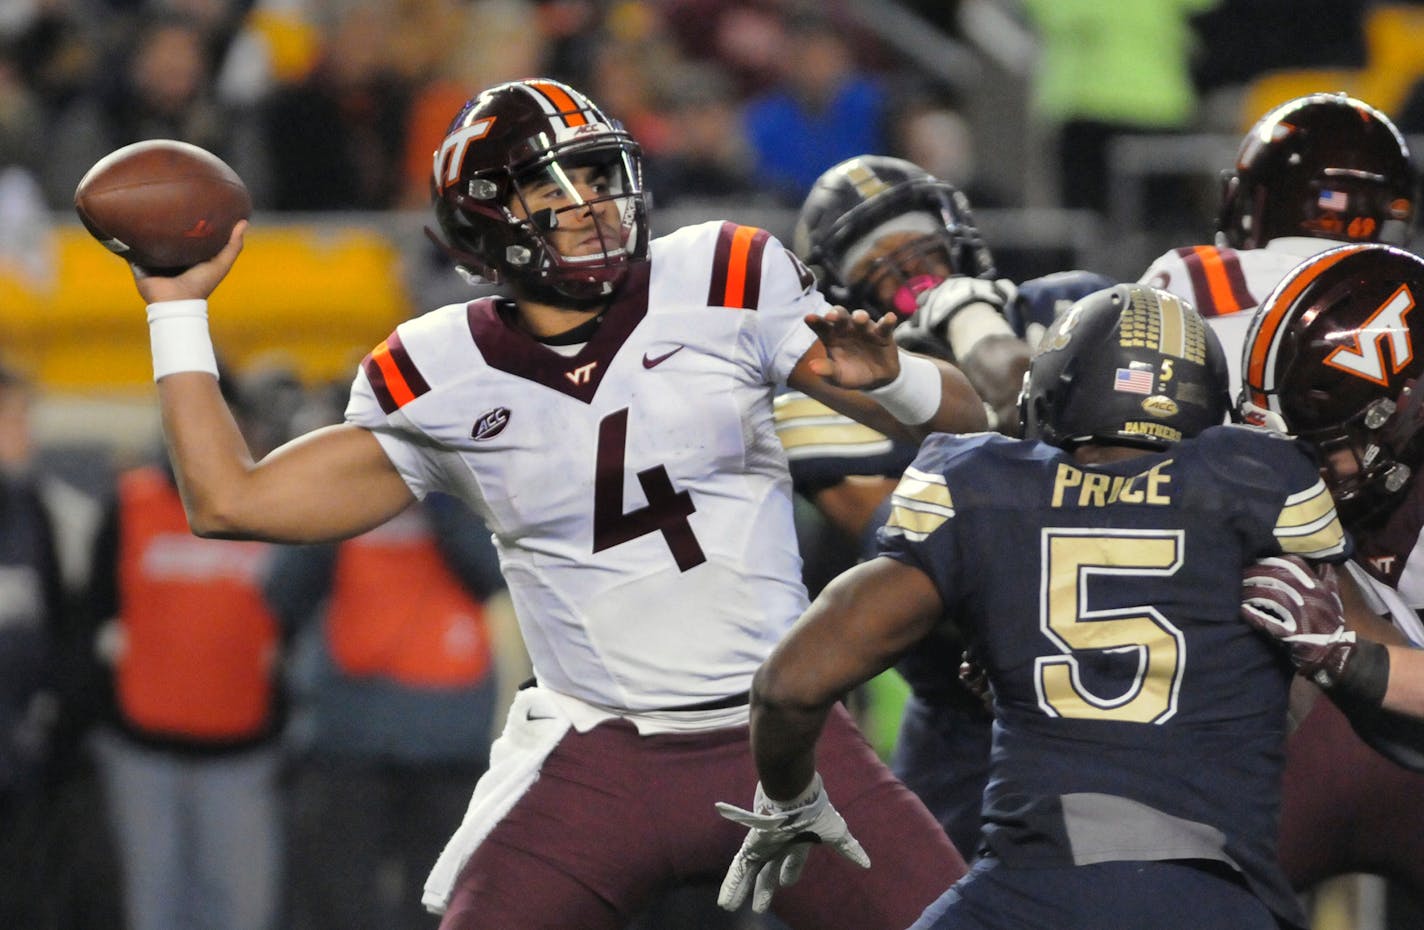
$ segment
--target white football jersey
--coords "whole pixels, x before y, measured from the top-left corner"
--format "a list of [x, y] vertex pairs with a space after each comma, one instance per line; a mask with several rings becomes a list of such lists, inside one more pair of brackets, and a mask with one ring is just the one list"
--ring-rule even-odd
[[1241, 363], [1244, 345], [1254, 310], [1286, 275], [1305, 259], [1343, 243], [1332, 240], [1302, 237], [1282, 237], [1270, 241], [1264, 248], [1243, 250], [1205, 245], [1175, 249], [1162, 255], [1151, 264], [1137, 282], [1171, 292], [1190, 302], [1214, 330], [1223, 346], [1229, 368], [1231, 397], [1236, 400], [1241, 386]]
[[494, 297], [442, 308], [404, 323], [360, 365], [346, 417], [373, 431], [416, 497], [437, 489], [466, 500], [490, 526], [539, 683], [609, 710], [646, 711], [710, 703], [748, 690], [754, 671], [807, 605], [796, 541], [786, 457], [773, 427], [772, 396], [816, 338], [802, 317], [828, 308], [805, 267], [764, 230], [712, 221], [652, 241], [649, 262], [636, 265], [593, 337], [572, 356], [542, 345], [508, 322], [512, 306]]

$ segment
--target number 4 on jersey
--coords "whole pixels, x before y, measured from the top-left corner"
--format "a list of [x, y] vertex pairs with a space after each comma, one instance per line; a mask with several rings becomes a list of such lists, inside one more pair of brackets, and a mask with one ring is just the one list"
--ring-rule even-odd
[[687, 518], [697, 510], [688, 492], [674, 490], [665, 466], [659, 465], [638, 472], [637, 476], [647, 502], [645, 506], [624, 513], [623, 499], [628, 408], [610, 414], [601, 421], [598, 435], [593, 530], [593, 551], [598, 552], [654, 532], [662, 532], [681, 572], [707, 561]]

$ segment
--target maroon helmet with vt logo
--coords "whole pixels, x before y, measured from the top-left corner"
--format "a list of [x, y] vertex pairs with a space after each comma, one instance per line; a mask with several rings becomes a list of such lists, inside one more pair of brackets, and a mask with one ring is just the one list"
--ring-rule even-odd
[[[497, 85], [469, 101], [453, 121], [433, 159], [432, 198], [443, 239], [433, 237], [467, 274], [493, 282], [512, 281], [529, 297], [559, 305], [578, 305], [607, 298], [632, 263], [646, 258], [648, 237], [640, 149], [624, 129], [575, 89], [551, 80], [533, 79]], [[616, 208], [616, 228], [599, 230], [603, 247], [586, 255], [564, 256], [552, 244], [548, 234], [577, 215], [575, 211], [604, 210], [609, 202]], [[570, 171], [594, 167], [593, 196], [582, 195], [570, 179]], [[555, 208], [530, 193], [552, 188], [564, 191]]]
[[1282, 281], [1255, 313], [1243, 352], [1242, 415], [1247, 421], [1295, 434], [1313, 444], [1321, 457], [1322, 473], [1345, 523], [1357, 525], [1384, 511], [1419, 468], [1424, 452], [1424, 411], [1419, 380], [1424, 364], [1424, 260], [1406, 251], [1379, 243], [1334, 248], [1304, 262]]

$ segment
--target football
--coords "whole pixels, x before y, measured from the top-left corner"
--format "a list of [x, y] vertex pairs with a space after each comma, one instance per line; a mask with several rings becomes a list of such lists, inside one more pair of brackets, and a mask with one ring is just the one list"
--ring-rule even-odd
[[96, 162], [78, 183], [74, 198], [75, 210], [86, 229], [109, 250], [152, 273], [175, 273], [213, 257], [224, 247], [236, 222], [250, 216], [252, 206], [249, 192], [238, 174], [217, 156], [197, 146], [176, 140], [148, 140], [122, 147]]

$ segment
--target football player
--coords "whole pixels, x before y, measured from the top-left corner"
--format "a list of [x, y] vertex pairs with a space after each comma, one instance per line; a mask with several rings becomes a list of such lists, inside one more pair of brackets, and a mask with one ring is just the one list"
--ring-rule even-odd
[[1291, 100], [1264, 114], [1242, 139], [1233, 168], [1224, 172], [1215, 243], [1175, 249], [1157, 258], [1139, 280], [1177, 294], [1192, 302], [1221, 337], [1231, 368], [1233, 393], [1239, 388], [1241, 347], [1253, 311], [1291, 269], [1304, 259], [1346, 242], [1378, 242], [1403, 245], [1415, 213], [1416, 176], [1405, 140], [1385, 113], [1343, 93], [1314, 93]]
[[[651, 241], [637, 143], [579, 91], [550, 79], [499, 84], [467, 102], [434, 155], [432, 189], [440, 241], [467, 275], [505, 284], [506, 294], [443, 307], [403, 323], [360, 363], [344, 424], [309, 433], [254, 464], [230, 422], [210, 367], [205, 302], [241, 251], [243, 224], [220, 256], [173, 278], [135, 275], [149, 312], [158, 389], [167, 439], [195, 532], [298, 542], [350, 537], [388, 519], [433, 489], [461, 497], [490, 526], [538, 683], [520, 692], [467, 814], [431, 874], [424, 899], [446, 928], [621, 927], [665, 885], [715, 880], [738, 846], [739, 831], [716, 814], [712, 802], [755, 785], [747, 738], [748, 690], [756, 667], [805, 607], [786, 460], [772, 426], [772, 391], [785, 383], [898, 439], [984, 428], [983, 406], [963, 375], [950, 364], [898, 351], [889, 337], [894, 321], [829, 306], [802, 263], [764, 230], [721, 221], [690, 226]], [[844, 710], [826, 724], [825, 773], [879, 868], [867, 871], [848, 861], [827, 862], [778, 912], [792, 927], [904, 928], [964, 862], [922, 804], [881, 765]]]
[[959, 367], [985, 400], [993, 427], [1010, 434], [1017, 431], [1017, 401], [1033, 335], [1041, 335], [1041, 307], [1064, 309], [1076, 299], [1115, 283], [1104, 276], [1082, 271], [1064, 272], [1017, 284], [998, 276], [992, 253], [977, 227], [969, 201], [961, 191], [904, 159], [864, 154], [835, 165], [820, 176], [801, 207], [792, 244], [798, 255], [816, 272], [822, 287], [835, 302], [866, 309], [873, 315], [897, 314], [896, 337], [900, 344], [947, 357]]
[[727, 805], [723, 812], [752, 828], [723, 883], [723, 902], [732, 906], [751, 891], [763, 903], [798, 865], [807, 832], [848, 845], [846, 830], [823, 816], [834, 790], [817, 773], [816, 736], [837, 695], [884, 669], [915, 642], [949, 623], [972, 643], [989, 677], [995, 715], [992, 773], [984, 799], [985, 850], [971, 871], [913, 924], [917, 928], [1102, 927], [1193, 928], [1272, 928], [1303, 923], [1299, 906], [1275, 859], [1276, 814], [1291, 667], [1276, 643], [1240, 620], [1242, 573], [1260, 559], [1285, 553], [1328, 561], [1346, 557], [1349, 546], [1308, 447], [1288, 437], [1221, 424], [1228, 412], [1226, 364], [1218, 339], [1184, 300], [1141, 285], [1121, 285], [1081, 299], [1048, 330], [1031, 364], [1021, 406], [1025, 440], [990, 435], [930, 437], [897, 488], [878, 556], [832, 581], [759, 671], [753, 683], [752, 739], [760, 777], [753, 816]]
[[[1241, 141], [1233, 168], [1224, 172], [1215, 243], [1173, 250], [1156, 259], [1140, 280], [1191, 299], [1222, 339], [1231, 368], [1233, 397], [1242, 384], [1241, 360], [1254, 310], [1294, 267], [1312, 256], [1350, 242], [1403, 244], [1415, 215], [1415, 171], [1404, 139], [1385, 113], [1344, 93], [1313, 93], [1288, 101], [1263, 115]], [[1385, 761], [1369, 753], [1330, 702], [1313, 702], [1318, 692], [1298, 681], [1295, 716], [1304, 722], [1292, 733], [1280, 857], [1294, 886], [1302, 890], [1341, 870], [1341, 856], [1354, 861], [1381, 859], [1370, 843], [1350, 854], [1367, 832], [1344, 828], [1329, 800], [1336, 795], [1316, 772], [1333, 770], [1336, 761], [1352, 757], [1363, 767], [1384, 766]], [[1380, 793], [1353, 795], [1377, 804], [1379, 817], [1395, 822]], [[1321, 830], [1323, 823], [1341, 824], [1337, 829]], [[1415, 872], [1411, 857], [1404, 872]], [[1407, 883], [1418, 889], [1416, 877]]]
[[[893, 333], [898, 343], [955, 362], [985, 400], [991, 422], [1002, 432], [1018, 432], [1017, 400], [1031, 350], [1008, 317], [1029, 317], [1113, 284], [1108, 278], [1086, 272], [1066, 272], [1016, 285], [998, 276], [991, 250], [977, 228], [969, 202], [961, 191], [904, 159], [865, 154], [833, 166], [817, 180], [801, 208], [792, 241], [797, 254], [816, 272], [822, 289], [836, 302], [901, 319]], [[981, 793], [987, 776], [991, 718], [980, 697], [940, 672], [959, 663], [963, 645], [948, 636], [926, 639], [896, 665], [912, 689], [900, 721], [891, 769], [926, 802], [960, 850], [969, 855], [978, 847]], [[893, 440], [790, 388], [776, 397], [776, 428], [787, 450], [795, 490], [813, 502], [836, 528], [858, 542], [862, 557], [874, 554], [874, 534], [888, 514], [890, 494], [918, 446]]]
[[[1344, 589], [1366, 613], [1389, 617], [1395, 628], [1373, 634], [1383, 641], [1424, 645], [1424, 628], [1417, 613], [1424, 605], [1424, 553], [1420, 545], [1424, 516], [1424, 483], [1415, 478], [1424, 465], [1420, 378], [1424, 370], [1424, 260], [1403, 250], [1380, 244], [1339, 245], [1302, 263], [1270, 294], [1252, 318], [1241, 362], [1244, 379], [1241, 406], [1246, 421], [1292, 432], [1318, 450], [1323, 476], [1357, 548]], [[1424, 775], [1393, 763], [1361, 741], [1331, 701], [1316, 701], [1289, 741], [1282, 821], [1281, 858], [1295, 887], [1305, 889], [1328, 877], [1354, 873], [1380, 874], [1398, 882], [1424, 905], [1424, 806], [1411, 800], [1424, 797]], [[1416, 770], [1424, 760], [1414, 731], [1397, 734], [1360, 731], [1374, 747]]]

